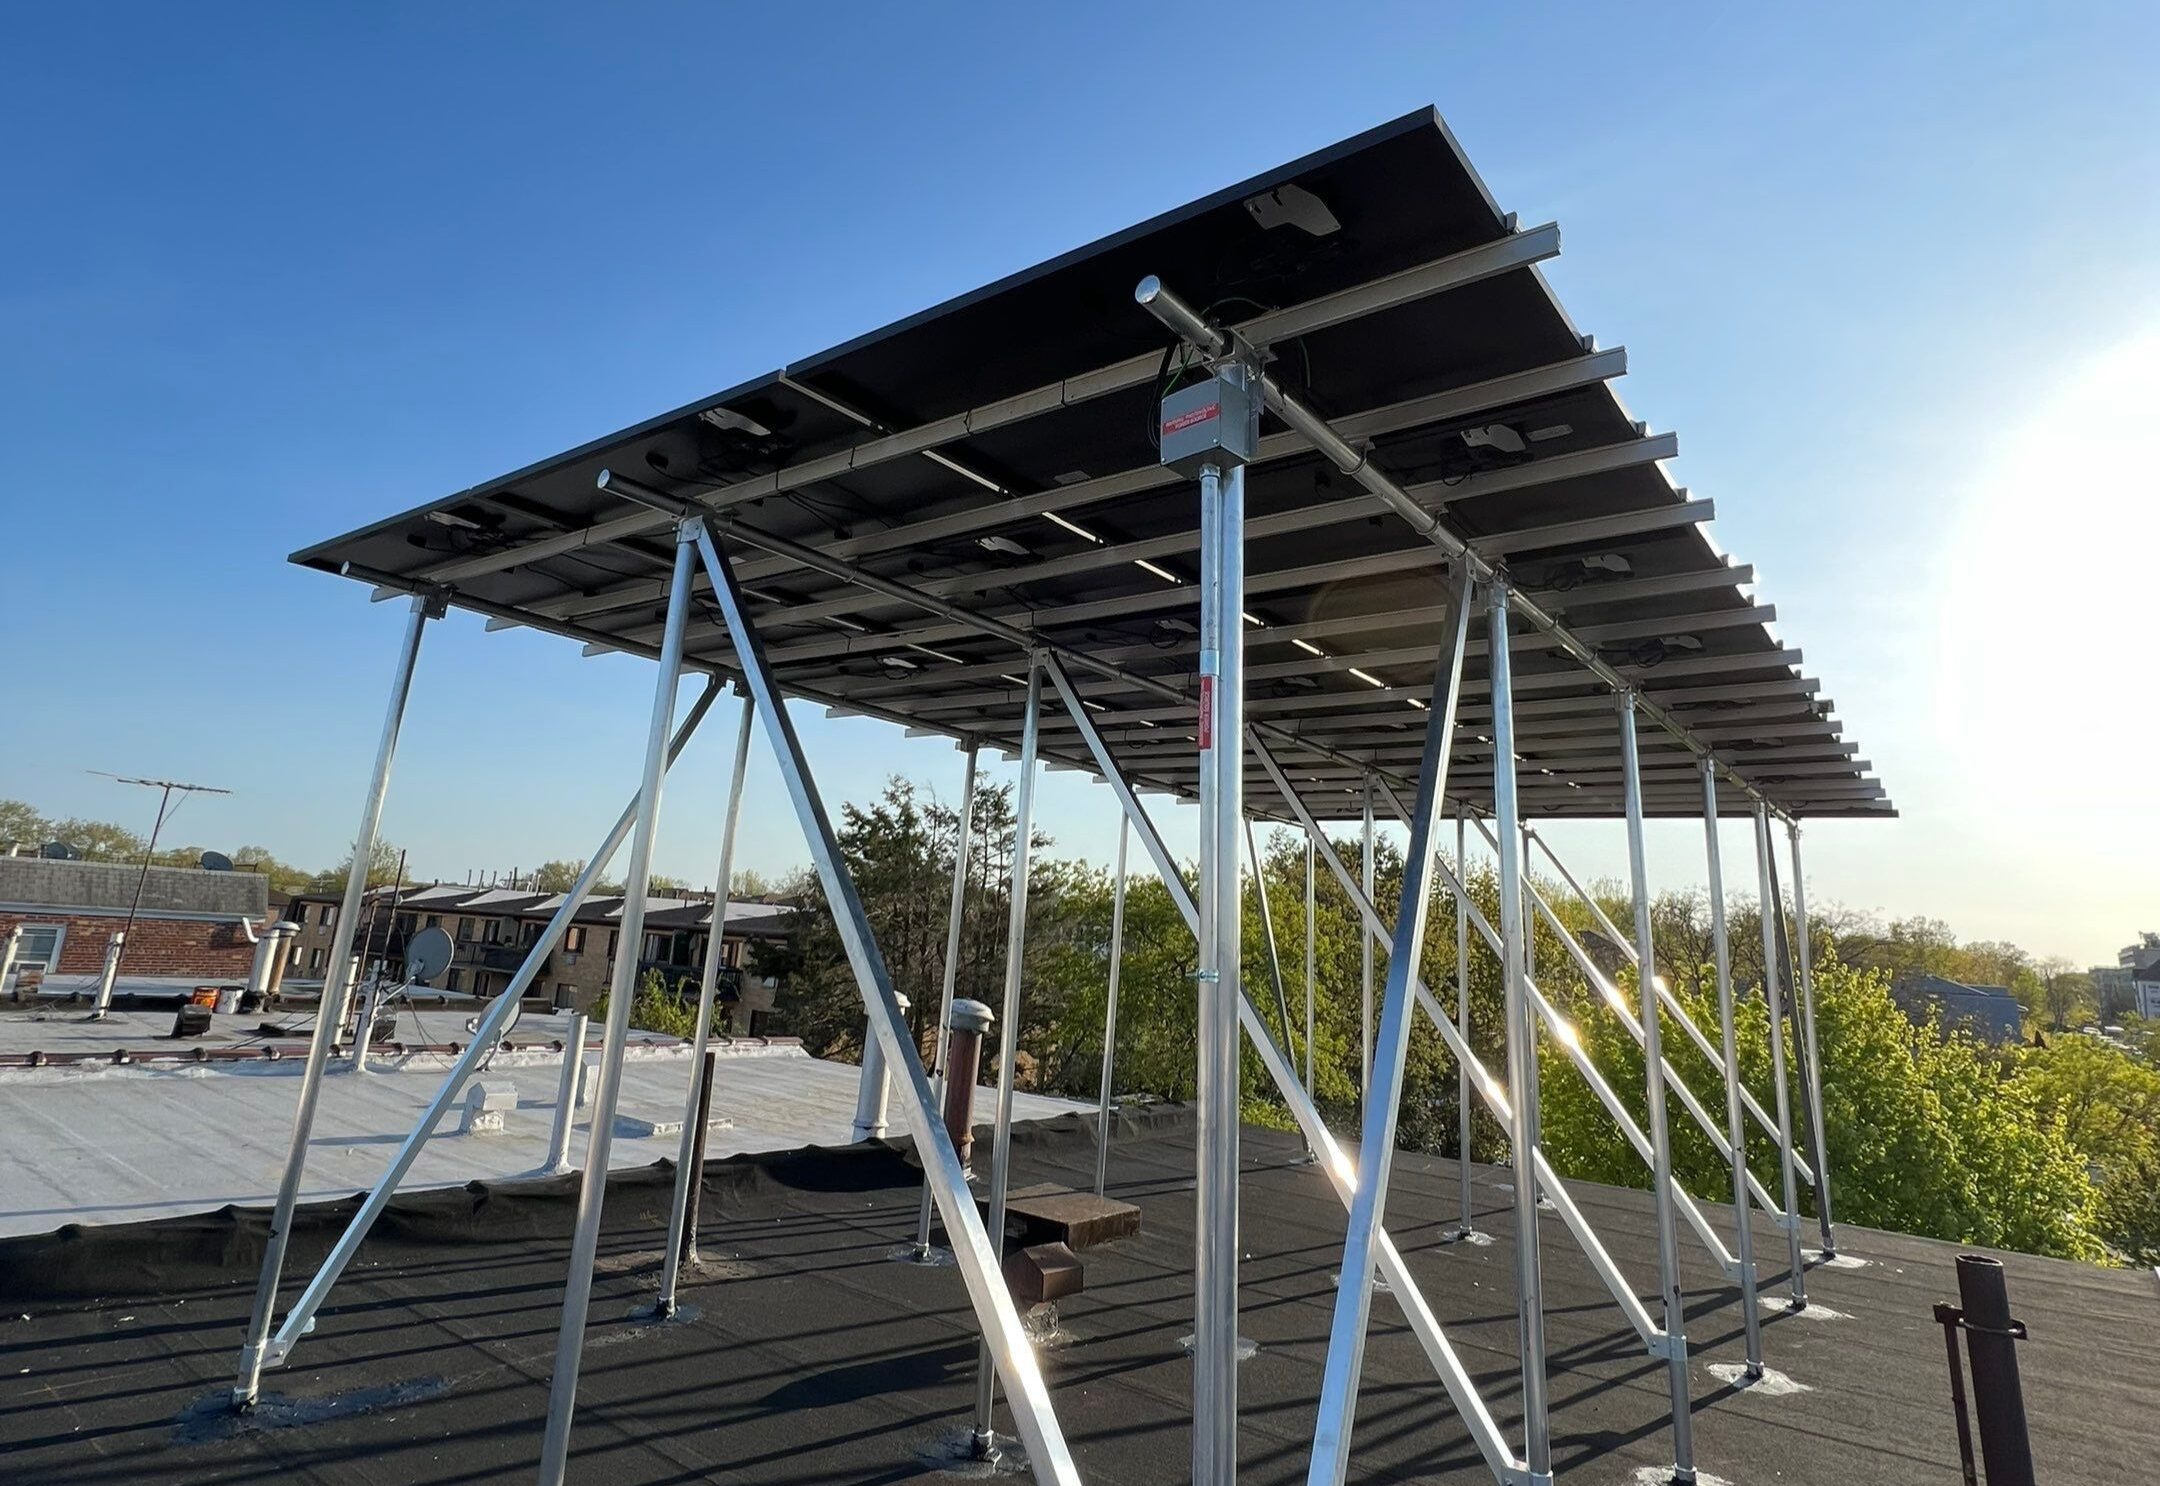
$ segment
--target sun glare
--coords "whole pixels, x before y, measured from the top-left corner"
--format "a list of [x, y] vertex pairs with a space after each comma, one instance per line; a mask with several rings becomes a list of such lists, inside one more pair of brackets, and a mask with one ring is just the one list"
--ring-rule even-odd
[[1991, 808], [2015, 799], [2047, 811], [2094, 811], [2113, 817], [2108, 836], [2127, 842], [2143, 823], [2160, 822], [2160, 781], [2153, 778], [2154, 738], [2160, 736], [2160, 692], [2150, 684], [2160, 633], [2160, 328], [2156, 326], [2082, 366], [1996, 444], [1987, 462], [1972, 473], [1962, 519], [1945, 544], [1937, 613], [1935, 722], [1938, 746]]

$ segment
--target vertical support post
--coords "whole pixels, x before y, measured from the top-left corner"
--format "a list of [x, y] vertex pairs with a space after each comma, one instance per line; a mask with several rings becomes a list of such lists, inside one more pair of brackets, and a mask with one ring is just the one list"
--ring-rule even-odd
[[551, 1129], [548, 1160], [542, 1170], [550, 1174], [563, 1174], [569, 1169], [568, 1153], [582, 1079], [584, 1052], [588, 1020], [582, 1013], [572, 1013], [566, 1037], [557, 1103]]
[[696, 1258], [696, 1233], [692, 1218], [693, 1196], [701, 1184], [705, 1113], [712, 1073], [707, 1055], [724, 945], [732, 867], [745, 788], [748, 755], [755, 718], [755, 704], [745, 695], [741, 706], [715, 881], [715, 900], [702, 971], [699, 1000], [695, 1016], [683, 1131], [679, 1142], [669, 1230], [656, 1309], [661, 1317], [674, 1315], [681, 1263]]
[[1390, 949], [1387, 983], [1375, 1045], [1374, 1078], [1362, 1120], [1358, 1182], [1351, 1208], [1339, 1278], [1308, 1479], [1309, 1486], [1340, 1486], [1347, 1470], [1371, 1300], [1373, 1276], [1391, 1174], [1405, 1066], [1413, 1019], [1413, 993], [1433, 896], [1429, 889], [1440, 809], [1446, 788], [1472, 594], [1467, 567], [1458, 563], [1453, 623], [1435, 674], [1402, 879], [1401, 904]]
[[[1469, 915], [1466, 899], [1470, 882], [1467, 865], [1467, 804], [1458, 804], [1456, 815], [1456, 875], [1463, 892], [1455, 903], [1456, 953], [1456, 1025], [1461, 1042], [1468, 1047], [1470, 1036]], [[1461, 1210], [1458, 1234], [1466, 1236], [1474, 1232], [1472, 1171], [1474, 1110], [1472, 1101], [1471, 1072], [1467, 1059], [1458, 1058], [1457, 1102], [1458, 1128], [1458, 1162]]]
[[[1031, 855], [1032, 816], [1039, 737], [1041, 669], [1036, 657], [1029, 656], [1026, 704], [1015, 801], [1015, 824], [999, 1054], [997, 1101], [987, 1199], [987, 1229], [993, 1251], [999, 1256], [1001, 1284], [1021, 989], [1023, 976]], [[987, 1333], [979, 1347], [973, 1440], [978, 1456], [989, 1458], [993, 1453], [992, 1415], [996, 1381]]]
[[[954, 1001], [969, 874], [973, 813], [980, 745], [971, 741], [966, 748], [964, 777], [956, 825], [955, 857], [943, 967], [941, 999], [934, 1033], [933, 1057], [930, 1065], [932, 1094], [941, 1108], [949, 1072], [950, 1023]], [[915, 1262], [927, 1262], [931, 1256], [932, 1187], [929, 1178], [929, 1161], [923, 1160], [925, 1175], [912, 1254]], [[927, 1131], [916, 1131], [919, 1154], [930, 1137]]]
[[[4, 950], [0, 950], [0, 991], [9, 990], [23, 932], [21, 926], [17, 925], [10, 930], [5, 942]], [[258, 968], [265, 962], [264, 946], [269, 942], [266, 934], [258, 944], [255, 963]], [[255, 973], [251, 970], [251, 987], [256, 985]]]
[[1812, 1136], [1813, 1182], [1823, 1254], [1828, 1258], [1836, 1253], [1827, 1152], [1823, 1097], [1823, 1076], [1815, 1020], [1812, 975], [1812, 942], [1805, 893], [1799, 822], [1795, 819], [1788, 821], [1788, 838], [1792, 871], [1799, 1002], [1805, 1051], [1803, 1069]]
[[561, 1486], [565, 1479], [583, 1343], [600, 1232], [631, 1003], [637, 987], [637, 970], [670, 732], [681, 665], [699, 523], [688, 519], [678, 522], [670, 590], [625, 883], [616, 962], [610, 988], [599, 1081], [591, 1117], [538, 1476], [540, 1486]]
[[[1369, 936], [1361, 938], [1361, 1066], [1360, 1098], [1362, 1103], [1372, 1078], [1374, 1023], [1375, 967], [1373, 941]], [[1376, 856], [1374, 786], [1369, 773], [1362, 784], [1361, 817], [1362, 864], [1361, 881], [1366, 899], [1374, 900], [1376, 884]]]
[[[1212, 465], [1201, 470], [1201, 557], [1203, 600], [1200, 645], [1201, 705], [1199, 786], [1202, 800], [1201, 873], [1202, 946], [1198, 974], [1198, 1128], [1195, 1279], [1193, 1486], [1233, 1486], [1237, 1472], [1237, 1408], [1238, 1170], [1241, 1051], [1238, 1012], [1242, 991], [1242, 904], [1239, 837], [1243, 814], [1243, 635], [1245, 474], [1241, 465], [1220, 473]], [[1230, 365], [1221, 371], [1228, 380], [1243, 377], [1242, 369]]]
[[1772, 847], [1768, 805], [1758, 801], [1754, 809], [1760, 914], [1764, 953], [1764, 981], [1782, 1178], [1783, 1226], [1787, 1238], [1791, 1308], [1800, 1309], [1806, 1306], [1804, 1255], [1801, 1247], [1796, 1175], [1785, 1048], [1783, 999], [1778, 970], [1777, 919], [1781, 910], [1773, 878]]
[[686, 1169], [694, 1175], [687, 1188], [688, 1198], [679, 1246], [671, 1246], [670, 1255], [679, 1264], [698, 1262], [697, 1239], [703, 1169], [706, 1159], [717, 1058], [717, 1052], [708, 1048], [703, 1055], [700, 1083], [691, 1124], [694, 1134], [692, 1153]]
[[1286, 1059], [1295, 1058], [1295, 1041], [1270, 900], [1266, 891], [1264, 866], [1250, 816], [1243, 821], [1247, 853], [1250, 859], [1268, 959], [1268, 969], [1278, 1008], [1283, 1054]]
[[1118, 999], [1120, 984], [1128, 874], [1130, 819], [1122, 814], [1116, 862], [1099, 1094], [1094, 1192], [1099, 1198], [1105, 1194], [1110, 1133], [1109, 1115], [1114, 1086]]
[[[1305, 844], [1304, 907], [1305, 911], [1304, 964], [1304, 1014], [1305, 1032], [1303, 1089], [1310, 1104], [1315, 1088], [1316, 985], [1317, 975], [1316, 900], [1316, 850], [1309, 836]], [[1304, 1158], [1310, 1163], [1317, 1155], [1308, 1138]]]
[[114, 992], [117, 974], [125, 942], [125, 931], [115, 931], [109, 937], [101, 969], [98, 987], [89, 1019], [94, 1021], [101, 1020], [107, 1015]]
[[1536, 1159], [1540, 1151], [1538, 1074], [1535, 1014], [1528, 995], [1522, 924], [1523, 891], [1512, 702], [1507, 578], [1496, 575], [1488, 591], [1489, 666], [1492, 709], [1494, 820], [1499, 877], [1503, 985], [1505, 993], [1512, 1169], [1517, 1240], [1516, 1253], [1525, 1456], [1531, 1475], [1548, 1478], [1552, 1471], [1548, 1415]]
[[[883, 1138], [888, 1131], [891, 1084], [890, 1069], [875, 1034], [875, 1025], [866, 1019], [862, 1057], [859, 1068], [857, 1102], [852, 1129], [853, 1139], [858, 1142]], [[912, 1008], [909, 997], [895, 993], [903, 1014]]]
[[234, 1403], [243, 1410], [255, 1404], [278, 1289], [321, 1084], [341, 1015], [342, 979], [349, 967], [366, 881], [424, 628], [428, 620], [444, 613], [444, 600], [435, 594], [414, 595], [392, 682], [391, 693], [354, 845], [352, 863], [328, 957], [329, 972], [321, 993], [301, 1081], [292, 1137], [273, 1212], [248, 1331], [233, 1392]]
[[1739, 1068], [1725, 894], [1722, 872], [1715, 765], [1706, 757], [1700, 763], [1704, 797], [1709, 902], [1727, 1105], [1728, 1139], [1732, 1154], [1732, 1188], [1735, 1219], [1735, 1251], [1745, 1339], [1747, 1377], [1760, 1378], [1764, 1367], [1748, 1176], [1748, 1129], [1742, 1103], [1743, 1087]]
[[1669, 1388], [1671, 1396], [1675, 1483], [1695, 1481], [1684, 1301], [1680, 1284], [1659, 1002], [1646, 862], [1635, 693], [1621, 693], [1617, 706], [1623, 772], [1623, 789], [1646, 1078], [1648, 1136], [1651, 1147], [1654, 1202]]
[[1078, 1473], [1052, 1407], [1040, 1366], [1002, 1275], [1001, 1258], [978, 1213], [954, 1142], [940, 1125], [928, 1079], [897, 1001], [892, 981], [793, 726], [735, 574], [708, 529], [699, 536], [700, 554], [747, 684], [758, 705], [784, 783], [799, 820], [844, 949], [891, 1065], [901, 1079], [909, 1118], [972, 1305], [990, 1344], [1018, 1431], [1038, 1480], [1048, 1486], [1077, 1486]]

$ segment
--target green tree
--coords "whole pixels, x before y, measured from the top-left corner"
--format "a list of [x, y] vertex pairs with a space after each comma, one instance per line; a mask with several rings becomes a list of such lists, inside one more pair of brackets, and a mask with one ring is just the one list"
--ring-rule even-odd
[[531, 873], [530, 884], [535, 892], [560, 893], [568, 891], [586, 867], [585, 859], [570, 860], [557, 858], [543, 863]]
[[[386, 886], [397, 880], [403, 858], [398, 848], [387, 840], [378, 838], [372, 847], [365, 879], [370, 886]], [[350, 847], [337, 866], [314, 874], [308, 884], [311, 891], [332, 892], [345, 888], [353, 869], [354, 851]]]
[[26, 802], [10, 799], [0, 799], [0, 852], [12, 847], [33, 849], [50, 839], [47, 822], [40, 812]]

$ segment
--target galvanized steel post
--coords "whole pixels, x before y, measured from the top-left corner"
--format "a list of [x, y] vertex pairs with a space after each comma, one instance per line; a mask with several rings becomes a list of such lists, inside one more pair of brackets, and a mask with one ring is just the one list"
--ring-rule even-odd
[[1522, 925], [1523, 893], [1508, 617], [1510, 585], [1504, 576], [1496, 576], [1488, 588], [1488, 623], [1492, 712], [1494, 825], [1498, 852], [1503, 984], [1505, 990], [1522, 1392], [1526, 1436], [1525, 1457], [1533, 1477], [1551, 1476], [1536, 1162], [1540, 1148], [1536, 1026], [1528, 992]]
[[1105, 1193], [1110, 1135], [1110, 1111], [1114, 1084], [1118, 999], [1120, 984], [1128, 877], [1127, 868], [1131, 821], [1121, 813], [1119, 840], [1116, 860], [1098, 1108], [1094, 1191], [1099, 1198]]
[[[966, 748], [964, 776], [956, 823], [955, 857], [943, 967], [940, 1006], [933, 1037], [933, 1055], [930, 1067], [932, 1093], [941, 1108], [945, 1097], [951, 1014], [954, 1001], [969, 872], [973, 810], [980, 745], [971, 741]], [[925, 1178], [921, 1192], [916, 1236], [911, 1253], [915, 1262], [927, 1262], [931, 1257], [932, 1191], [925, 1159]], [[918, 1152], [930, 1137], [928, 1132], [917, 1131]]]
[[1634, 692], [1621, 693], [1617, 705], [1644, 1059], [1646, 1068], [1647, 1133], [1651, 1147], [1654, 1203], [1675, 1463], [1673, 1480], [1684, 1485], [1695, 1480], [1684, 1300], [1680, 1286], [1661, 1025], [1644, 836], [1644, 821]]
[[[1021, 990], [1023, 977], [1031, 855], [1032, 818], [1040, 723], [1041, 667], [1032, 655], [1028, 664], [1027, 695], [1015, 801], [1014, 837], [998, 1067], [997, 1101], [987, 1199], [987, 1230], [994, 1250], [1002, 1261], [1009, 1168]], [[978, 1456], [992, 1454], [992, 1414], [996, 1383], [987, 1331], [978, 1352], [978, 1371], [973, 1438]]]
[[691, 1196], [702, 1175], [702, 1162], [696, 1159], [705, 1122], [706, 1058], [722, 960], [734, 853], [745, 787], [748, 754], [755, 717], [755, 703], [746, 694], [741, 706], [727, 801], [723, 819], [711, 925], [709, 930], [693, 1032], [683, 1128], [679, 1142], [668, 1235], [656, 1308], [662, 1317], [674, 1314], [682, 1262], [696, 1256], [696, 1233], [690, 1223]]
[[1778, 970], [1777, 918], [1781, 911], [1774, 883], [1771, 834], [1767, 804], [1757, 802], [1754, 811], [1760, 914], [1764, 953], [1764, 990], [1767, 1009], [1775, 1108], [1782, 1177], [1783, 1225], [1787, 1240], [1792, 1308], [1806, 1307], [1804, 1254], [1801, 1245], [1797, 1186], [1784, 1037], [1783, 997]]
[[391, 693], [353, 851], [352, 862], [328, 957], [329, 971], [320, 997], [299, 1090], [293, 1133], [274, 1208], [248, 1330], [233, 1393], [234, 1404], [245, 1409], [256, 1401], [271, 1323], [321, 1085], [342, 1013], [342, 983], [349, 964], [378, 828], [425, 624], [444, 612], [443, 599], [432, 593], [414, 595], [392, 682]]
[[584, 1336], [601, 1225], [631, 1005], [635, 994], [652, 860], [687, 625], [699, 522], [687, 518], [678, 523], [670, 591], [642, 770], [636, 821], [631, 837], [616, 959], [603, 1038], [599, 1082], [594, 1098], [550, 1390], [549, 1407], [538, 1475], [540, 1486], [561, 1486], [565, 1480]]

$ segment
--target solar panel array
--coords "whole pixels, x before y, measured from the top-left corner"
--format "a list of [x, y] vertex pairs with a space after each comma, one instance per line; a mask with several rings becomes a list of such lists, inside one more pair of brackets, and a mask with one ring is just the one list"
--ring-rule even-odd
[[[1891, 805], [1754, 589], [1752, 572], [1708, 539], [1712, 502], [1675, 487], [1662, 466], [1679, 445], [1632, 419], [1610, 387], [1628, 359], [1576, 331], [1537, 266], [1559, 249], [1556, 228], [1523, 228], [1499, 209], [1436, 114], [1424, 110], [905, 321], [567, 453], [296, 554], [294, 561], [400, 589], [445, 588], [453, 605], [633, 654], [657, 649], [672, 549], [667, 519], [598, 488], [609, 468], [712, 509], [783, 687], [824, 705], [997, 746], [1017, 744], [1025, 697], [1023, 650], [972, 622], [986, 615], [1072, 657], [1088, 708], [1137, 782], [1191, 796], [1196, 786], [1198, 491], [1157, 462], [1154, 413], [1163, 390], [1201, 373], [1132, 295], [1147, 274], [1265, 350], [1270, 372], [1608, 662], [1776, 806], [1796, 816], [1892, 814]], [[1348, 814], [1366, 768], [1400, 780], [1414, 772], [1449, 595], [1442, 554], [1286, 427], [1269, 420], [1247, 485], [1247, 712], [1322, 815]], [[1614, 696], [1539, 632], [1510, 633], [1524, 813], [1611, 816], [1622, 808]], [[1451, 797], [1486, 804], [1491, 709], [1482, 619], [1468, 658]], [[1702, 797], [1693, 757], [1675, 738], [1645, 729], [1642, 782], [1650, 814], [1695, 814]], [[687, 651], [693, 665], [731, 670], [734, 654], [701, 577]], [[1091, 768], [1071, 718], [1049, 707], [1042, 729], [1048, 759]], [[1262, 814], [1276, 797], [1257, 764], [1247, 794]], [[936, 610], [892, 595], [894, 582], [927, 597]]]

